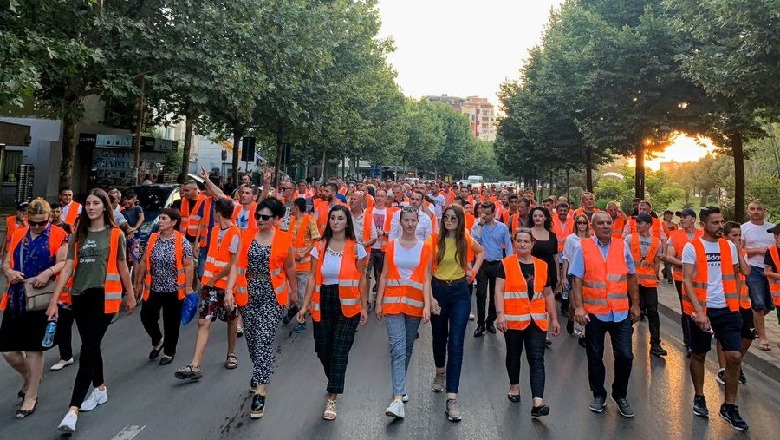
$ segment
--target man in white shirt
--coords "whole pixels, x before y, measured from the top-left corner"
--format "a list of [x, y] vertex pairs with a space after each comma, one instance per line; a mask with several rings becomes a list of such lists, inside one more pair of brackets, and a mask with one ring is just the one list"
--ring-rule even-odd
[[703, 388], [706, 353], [711, 350], [713, 334], [722, 347], [726, 359], [725, 378], [725, 401], [720, 408], [719, 415], [731, 424], [733, 428], [741, 431], [748, 430], [748, 425], [740, 416], [736, 403], [739, 375], [742, 360], [741, 347], [742, 316], [739, 311], [739, 294], [740, 288], [738, 251], [733, 243], [723, 239], [725, 220], [719, 208], [702, 208], [699, 218], [705, 224], [702, 237], [687, 243], [682, 251], [683, 280], [685, 291], [683, 310], [687, 317], [690, 330], [690, 348], [692, 352], [689, 368], [695, 392], [693, 406], [693, 414], [704, 419], [709, 417]]
[[349, 204], [352, 217], [355, 236], [358, 243], [367, 248], [373, 245], [377, 240], [377, 233], [375, 228], [371, 227], [368, 239], [366, 242], [364, 238], [363, 234], [365, 222], [369, 222], [373, 227], [373, 217], [369, 210], [368, 212], [370, 217], [365, 216], [367, 212], [363, 209], [365, 194], [361, 191], [356, 191], [351, 195]]
[[770, 351], [770, 344], [765, 333], [765, 316], [775, 308], [771, 296], [767, 279], [764, 273], [764, 257], [768, 248], [776, 245], [773, 234], [766, 231], [775, 226], [773, 223], [765, 221], [765, 209], [762, 203], [756, 199], [749, 203], [747, 213], [750, 220], [741, 226], [742, 236], [747, 257], [747, 261], [751, 268], [750, 274], [746, 280], [751, 300], [751, 305], [754, 315], [754, 323], [759, 344], [759, 349], [763, 351]]
[[[424, 198], [424, 193], [419, 190], [414, 190], [411, 195], [409, 205], [410, 206], [418, 210], [420, 212], [418, 225], [415, 231], [415, 236], [421, 240], [426, 240], [432, 233], [432, 221], [428, 214], [428, 212], [422, 209], [422, 206]], [[391, 229], [387, 239], [393, 240], [401, 236], [402, 230], [400, 226], [400, 215], [401, 211], [394, 213], [391, 223]]]

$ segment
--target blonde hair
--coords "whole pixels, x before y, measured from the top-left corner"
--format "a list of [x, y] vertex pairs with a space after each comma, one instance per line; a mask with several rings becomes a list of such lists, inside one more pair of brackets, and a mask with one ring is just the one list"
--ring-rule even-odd
[[28, 217], [39, 215], [43, 214], [47, 216], [51, 214], [52, 210], [48, 202], [40, 197], [33, 200], [29, 203], [28, 212]]

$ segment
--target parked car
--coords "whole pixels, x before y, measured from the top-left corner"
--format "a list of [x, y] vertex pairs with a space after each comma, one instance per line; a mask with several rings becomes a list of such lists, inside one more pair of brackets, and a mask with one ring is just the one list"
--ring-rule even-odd
[[151, 185], [143, 185], [130, 187], [136, 194], [138, 198], [138, 202], [144, 212], [144, 222], [141, 227], [139, 233], [142, 249], [148, 240], [150, 235], [157, 230], [157, 217], [162, 209], [173, 206], [173, 204], [181, 199], [179, 184], [153, 184]]

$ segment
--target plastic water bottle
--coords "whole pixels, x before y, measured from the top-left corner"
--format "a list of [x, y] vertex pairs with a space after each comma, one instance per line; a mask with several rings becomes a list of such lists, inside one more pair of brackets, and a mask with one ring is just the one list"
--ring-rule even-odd
[[574, 325], [574, 333], [577, 337], [581, 338], [584, 337], [585, 327], [579, 323], [575, 322]]
[[54, 338], [56, 330], [56, 321], [50, 321], [47, 326], [42, 342], [42, 346], [45, 348], [51, 348], [54, 344]]

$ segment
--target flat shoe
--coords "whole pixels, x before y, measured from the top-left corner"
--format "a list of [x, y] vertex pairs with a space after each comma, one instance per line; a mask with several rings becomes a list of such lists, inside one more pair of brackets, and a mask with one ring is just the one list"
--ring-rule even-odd
[[174, 358], [172, 357], [166, 356], [162, 356], [164, 357], [160, 358], [159, 365], [167, 365], [171, 364]]
[[507, 394], [508, 399], [513, 403], [519, 403], [521, 399], [521, 395], [519, 395]]
[[33, 408], [29, 410], [18, 409], [15, 415], [17, 419], [22, 419], [33, 414], [36, 411], [37, 407], [38, 399], [36, 399]]
[[162, 338], [156, 347], [155, 345], [149, 354], [149, 360], [153, 360], [158, 358], [163, 347], [163, 343], [164, 341]]

